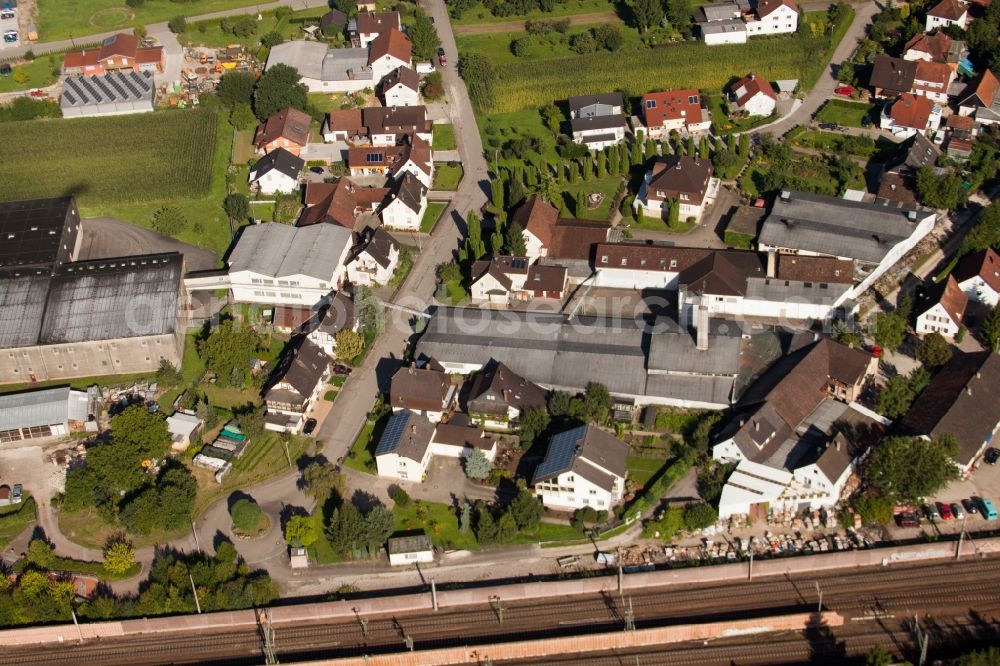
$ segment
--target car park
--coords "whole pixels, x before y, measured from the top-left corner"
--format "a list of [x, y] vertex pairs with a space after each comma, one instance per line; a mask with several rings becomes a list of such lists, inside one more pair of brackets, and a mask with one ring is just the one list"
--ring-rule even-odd
[[990, 465], [995, 465], [1000, 459], [1000, 449], [994, 447], [990, 447], [987, 451], [984, 457], [985, 462]]
[[942, 520], [951, 520], [953, 516], [950, 506], [947, 503], [939, 502], [938, 501], [937, 506]]
[[956, 520], [962, 520], [966, 518], [966, 515], [962, 507], [959, 503], [952, 503], [950, 506], [952, 514]]
[[926, 517], [933, 522], [935, 522], [941, 519], [941, 516], [935, 504], [931, 503], [930, 504], [924, 505], [923, 509]]
[[979, 512], [978, 503], [975, 499], [971, 498], [963, 499], [962, 498], [961, 503], [967, 514], [972, 515], [977, 515]]

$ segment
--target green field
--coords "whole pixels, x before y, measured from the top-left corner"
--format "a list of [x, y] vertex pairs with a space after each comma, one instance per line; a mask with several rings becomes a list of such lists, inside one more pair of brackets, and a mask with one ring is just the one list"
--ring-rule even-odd
[[[528, 35], [524, 31], [480, 34], [474, 35], [459, 35], [456, 39], [460, 52], [475, 52], [487, 55], [494, 64], [507, 64], [577, 56], [569, 47], [569, 40], [574, 36], [598, 27], [603, 24], [582, 24], [573, 26], [564, 34], [552, 32], [545, 35]], [[623, 50], [643, 48], [643, 41], [637, 30], [619, 22], [623, 30], [624, 41]], [[527, 48], [521, 56], [515, 56], [511, 49], [511, 41], [527, 36]]]
[[421, 222], [420, 231], [424, 233], [431, 233], [447, 204], [442, 202], [429, 202], [426, 210]]
[[[576, 95], [591, 94], [596, 91], [621, 90], [629, 97], [641, 96], [648, 90], [691, 87], [711, 91], [721, 91], [732, 77], [752, 71], [771, 80], [793, 78], [802, 80], [804, 88], [811, 87], [821, 72], [827, 59], [849, 23], [851, 16], [831, 34], [815, 36], [808, 32], [750, 40], [747, 44], [710, 46], [695, 41], [665, 44], [652, 47], [626, 45], [615, 53], [604, 51], [580, 55], [567, 55], [559, 49], [554, 50], [555, 57], [531, 60], [503, 57], [488, 37], [465, 37], [465, 53], [480, 52], [493, 62], [497, 77], [493, 99], [482, 111], [492, 114], [505, 113], [539, 106]], [[812, 22], [820, 21], [822, 15], [811, 14], [805, 20]], [[505, 33], [508, 40], [519, 33]]]
[[629, 455], [627, 459], [628, 478], [643, 486], [654, 476], [667, 461], [662, 459], [649, 458]]
[[817, 113], [816, 119], [820, 122], [836, 123], [842, 125], [861, 128], [863, 119], [875, 109], [876, 105], [834, 99], [826, 102]]
[[[281, 20], [277, 19], [273, 11], [262, 13], [262, 20], [258, 22], [256, 31], [252, 34], [242, 37], [236, 35], [230, 31], [222, 31], [220, 18], [188, 23], [187, 28], [178, 40], [187, 45], [220, 48], [233, 44], [240, 44], [252, 48], [258, 45], [262, 36], [270, 32], [276, 32], [287, 40], [301, 39], [305, 33], [302, 30], [302, 25], [295, 19], [310, 18], [318, 18], [326, 12], [326, 8], [321, 7], [299, 11]], [[241, 17], [233, 17], [234, 22]]]
[[[106, 203], [126, 203], [189, 198], [209, 193], [212, 182], [212, 152], [218, 120], [217, 114], [210, 110], [190, 110], [148, 114], [95, 118], [36, 120], [5, 124], [4, 129], [5, 140], [0, 143], [0, 176], [6, 198], [27, 199], [74, 194], [82, 206]], [[24, 159], [30, 155], [32, 168], [25, 168]]]
[[480, 4], [463, 13], [460, 18], [452, 20], [453, 24], [461, 25], [517, 21], [522, 21], [530, 19], [545, 19], [615, 10], [615, 5], [607, 0], [566, 0], [565, 2], [557, 3], [552, 12], [535, 11], [524, 14], [498, 17], [492, 15], [486, 7]]
[[[14, 65], [12, 74], [8, 76], [0, 77], [0, 93], [46, 87], [53, 84], [57, 79], [63, 57], [62, 53], [41, 55], [32, 61]], [[18, 71], [22, 71], [28, 75], [28, 80], [22, 83], [16, 82], [15, 77]]]
[[437, 190], [457, 190], [463, 176], [464, 172], [462, 165], [457, 163], [453, 166], [449, 163], [436, 163], [432, 189]]
[[124, 6], [123, 0], [37, 0], [39, 19], [38, 24], [40, 40], [44, 42], [73, 38], [130, 27], [137, 24], [144, 24], [166, 21], [175, 16], [193, 16], [235, 8], [260, 4], [254, 0], [185, 0], [181, 3], [171, 0], [147, 0], [139, 7], [133, 9]]
[[454, 126], [450, 123], [436, 123], [433, 127], [433, 146], [434, 150], [455, 150], [457, 146]]

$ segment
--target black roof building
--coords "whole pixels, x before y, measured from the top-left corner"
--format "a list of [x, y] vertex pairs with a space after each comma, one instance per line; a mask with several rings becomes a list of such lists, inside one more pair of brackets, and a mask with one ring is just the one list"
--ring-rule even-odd
[[71, 261], [75, 253], [80, 227], [80, 216], [73, 197], [54, 198], [0, 202], [0, 267], [43, 267], [52, 269], [55, 265]]

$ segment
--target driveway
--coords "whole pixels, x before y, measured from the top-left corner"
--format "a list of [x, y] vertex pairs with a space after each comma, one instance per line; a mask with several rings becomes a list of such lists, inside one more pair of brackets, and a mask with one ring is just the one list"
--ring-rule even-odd
[[141, 228], [116, 218], [109, 217], [83, 218], [79, 255], [80, 260], [120, 257], [124, 256], [165, 252], [179, 252], [184, 255], [185, 269], [189, 271], [210, 270], [219, 268], [219, 259], [214, 252], [188, 244], [147, 229]]
[[154, 80], [157, 85], [169, 84], [180, 80], [183, 67], [183, 49], [175, 34], [169, 30], [165, 23], [156, 23], [149, 27], [147, 33], [149, 37], [155, 39], [158, 44], [163, 46], [165, 58], [165, 68], [163, 73], [154, 73]]
[[782, 120], [757, 131], [777, 136], [783, 135], [794, 126], [807, 124], [825, 101], [833, 97], [833, 91], [839, 84], [836, 77], [836, 71], [840, 64], [851, 55], [860, 40], [864, 37], [866, 29], [875, 14], [882, 10], [873, 2], [853, 5], [855, 12], [854, 18], [844, 37], [835, 50], [824, 72], [817, 83], [804, 99], [802, 104], [791, 114]]

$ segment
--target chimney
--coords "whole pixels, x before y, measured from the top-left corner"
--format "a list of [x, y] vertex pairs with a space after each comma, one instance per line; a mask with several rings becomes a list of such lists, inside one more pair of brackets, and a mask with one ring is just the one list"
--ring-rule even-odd
[[782, 190], [781, 194], [780, 195], [780, 199], [785, 202], [790, 201], [791, 195], [789, 190]]
[[776, 266], [777, 262], [776, 257], [776, 251], [772, 249], [767, 252], [767, 267], [766, 278], [776, 278]]
[[759, 421], [755, 421], [754, 424], [754, 428], [755, 432], [759, 432], [760, 428], [760, 424]]
[[971, 396], [972, 394], [971, 386], [969, 386], [967, 385], [965, 390], [967, 395]]
[[417, 427], [414, 423], [412, 426], [411, 424], [411, 434], [416, 435], [417, 433]]
[[835, 439], [835, 446], [837, 451], [840, 451], [841, 449], [841, 442], [839, 438]]
[[700, 305], [695, 313], [696, 343], [696, 349], [703, 351], [708, 350], [709, 346], [709, 323], [708, 310], [707, 306]]

